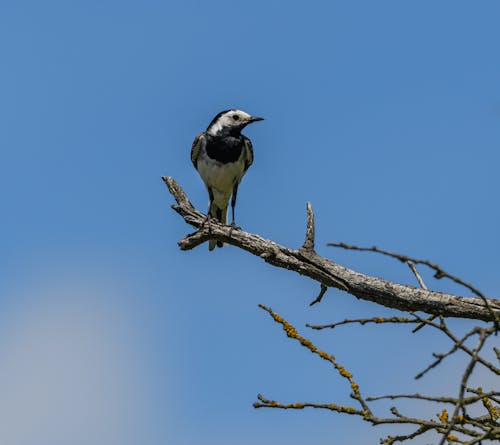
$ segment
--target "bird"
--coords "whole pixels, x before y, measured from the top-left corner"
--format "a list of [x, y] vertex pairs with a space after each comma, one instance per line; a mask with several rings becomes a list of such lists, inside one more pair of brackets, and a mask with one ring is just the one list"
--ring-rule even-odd
[[[244, 175], [253, 162], [254, 157], [252, 142], [240, 132], [251, 123], [263, 120], [262, 117], [253, 116], [243, 111], [237, 109], [223, 110], [213, 118], [206, 130], [195, 137], [191, 150], [191, 161], [201, 177], [206, 187], [209, 197], [209, 203], [206, 222], [212, 218], [223, 224], [227, 224], [227, 214], [229, 201], [231, 197], [232, 218], [231, 227], [237, 229], [235, 221], [235, 209], [238, 187]], [[215, 240], [209, 240], [209, 251], [213, 250], [215, 246], [222, 247], [223, 242]]]

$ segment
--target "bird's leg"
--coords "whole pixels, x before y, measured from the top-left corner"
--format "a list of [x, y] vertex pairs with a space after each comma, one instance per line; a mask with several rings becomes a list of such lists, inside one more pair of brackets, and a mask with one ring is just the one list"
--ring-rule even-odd
[[214, 198], [212, 190], [210, 188], [206, 188], [208, 189], [209, 197], [209, 204], [207, 214], [200, 227], [200, 230], [204, 228], [205, 224], [209, 223], [208, 224], [209, 234], [211, 231], [211, 226], [210, 224], [211, 216], [210, 214]]
[[232, 198], [231, 201], [232, 215], [232, 219], [231, 226], [235, 229], [239, 229], [241, 228], [237, 226], [235, 222], [235, 208], [237, 196], [238, 188], [239, 183], [236, 183], [233, 188]]
[[231, 237], [233, 229], [234, 230], [241, 230], [241, 228], [235, 224], [235, 208], [237, 195], [238, 187], [239, 183], [236, 183], [233, 188], [232, 198], [231, 201], [232, 217], [232, 221], [230, 225], [231, 227], [229, 234]]

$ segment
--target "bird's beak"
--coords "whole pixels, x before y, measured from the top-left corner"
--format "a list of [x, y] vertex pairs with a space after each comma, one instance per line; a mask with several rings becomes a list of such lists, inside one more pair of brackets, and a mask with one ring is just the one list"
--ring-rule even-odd
[[258, 121], [264, 120], [264, 118], [255, 116], [251, 116], [249, 120], [250, 123]]

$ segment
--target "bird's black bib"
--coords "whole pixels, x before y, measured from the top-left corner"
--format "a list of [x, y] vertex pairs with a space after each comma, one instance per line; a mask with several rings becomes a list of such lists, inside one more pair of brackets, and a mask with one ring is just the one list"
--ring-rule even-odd
[[221, 162], [223, 165], [231, 162], [235, 162], [240, 158], [244, 145], [244, 140], [242, 136], [231, 136], [225, 135], [221, 137], [215, 136], [209, 136], [207, 139], [206, 152], [209, 158]]

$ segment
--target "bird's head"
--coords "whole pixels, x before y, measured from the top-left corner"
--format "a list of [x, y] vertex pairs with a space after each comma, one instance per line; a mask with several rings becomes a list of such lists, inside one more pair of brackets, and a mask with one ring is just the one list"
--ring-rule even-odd
[[217, 114], [207, 128], [207, 132], [212, 135], [232, 134], [234, 135], [239, 134], [244, 127], [253, 122], [263, 120], [263, 118], [254, 116], [240, 110], [231, 109], [223, 111]]

